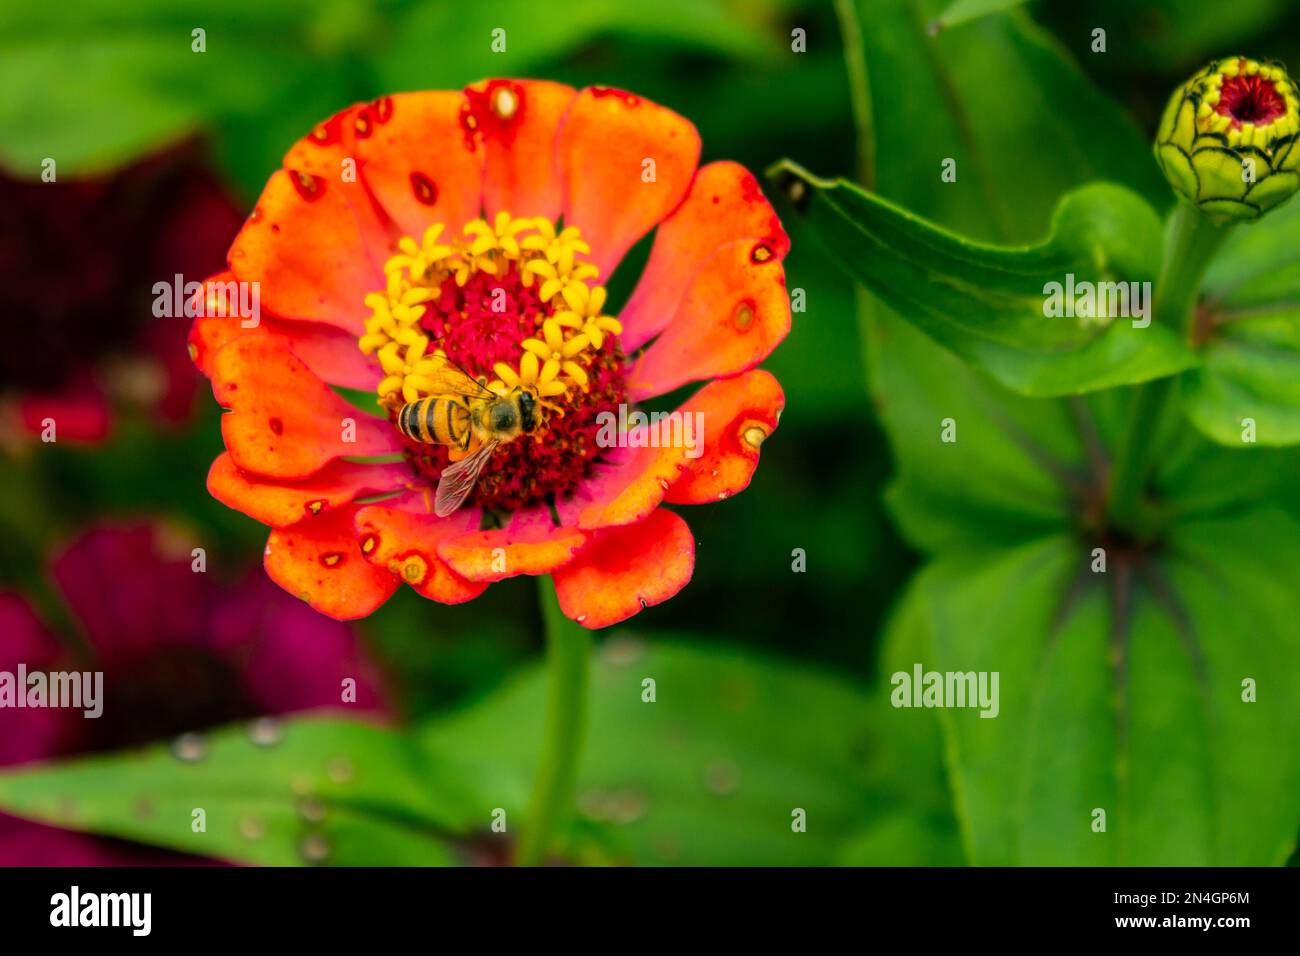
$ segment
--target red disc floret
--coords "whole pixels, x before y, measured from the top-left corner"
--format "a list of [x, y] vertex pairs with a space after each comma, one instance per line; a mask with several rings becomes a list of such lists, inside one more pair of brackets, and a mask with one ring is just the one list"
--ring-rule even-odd
[[1231, 117], [1234, 128], [1248, 122], [1258, 126], [1266, 125], [1286, 113], [1286, 102], [1272, 81], [1258, 75], [1237, 75], [1224, 78], [1220, 93], [1220, 98], [1215, 108], [1219, 114]]

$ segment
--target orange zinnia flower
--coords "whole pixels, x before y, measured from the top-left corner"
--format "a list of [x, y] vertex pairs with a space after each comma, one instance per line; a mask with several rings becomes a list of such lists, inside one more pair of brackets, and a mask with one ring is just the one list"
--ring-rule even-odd
[[[733, 162], [697, 166], [701, 140], [692, 124], [672, 111], [620, 90], [493, 79], [459, 91], [400, 94], [344, 109], [291, 148], [229, 252], [229, 269], [206, 284], [208, 302], [236, 295], [234, 283], [259, 283], [261, 323], [214, 316], [196, 318], [190, 337], [192, 358], [213, 381], [227, 450], [210, 469], [209, 490], [221, 501], [271, 526], [264, 567], [275, 582], [333, 618], [357, 618], [377, 609], [403, 581], [425, 596], [447, 604], [471, 600], [494, 581], [518, 574], [552, 574], [563, 613], [590, 628], [616, 623], [679, 592], [694, 570], [694, 540], [683, 519], [660, 504], [697, 504], [726, 498], [747, 486], [784, 403], [773, 376], [755, 368], [789, 331], [790, 311], [782, 263], [789, 241], [753, 176]], [[484, 444], [476, 431], [462, 448], [417, 441], [397, 427], [402, 405], [440, 396], [449, 363], [464, 369], [493, 397], [527, 392], [536, 399], [539, 428], [496, 446], [464, 506], [441, 518], [432, 503], [442, 470]], [[639, 427], [611, 442], [611, 421], [628, 422], [628, 405], [700, 380], [709, 381], [680, 408], [704, 433], [665, 445], [653, 428]], [[636, 242], [659, 226], [643, 276], [618, 318], [604, 314], [605, 290], [598, 284]], [[380, 415], [365, 414], [329, 386], [368, 390]], [[467, 435], [471, 400], [437, 405]]]

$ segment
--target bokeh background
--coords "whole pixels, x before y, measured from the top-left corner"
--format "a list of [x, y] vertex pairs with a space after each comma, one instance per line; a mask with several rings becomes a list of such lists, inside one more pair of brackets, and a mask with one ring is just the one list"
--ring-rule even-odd
[[[37, 631], [69, 653], [111, 658], [129, 644], [121, 673], [158, 670], [136, 690], [137, 724], [96, 741], [57, 732], [47, 748], [0, 747], [0, 762], [14, 763], [164, 740], [176, 760], [176, 734], [314, 704], [276, 689], [300, 681], [304, 659], [327, 675], [361, 667], [392, 727], [418, 729], [456, 759], [492, 754], [506, 806], [528, 779], [528, 746], [501, 744], [502, 728], [535, 726], [541, 627], [533, 581], [512, 579], [462, 607], [435, 606], [405, 589], [367, 621], [318, 629], [306, 609], [269, 591], [258, 570], [266, 529], [207, 496], [205, 474], [221, 448], [217, 406], [184, 357], [185, 321], [151, 318], [152, 284], [180, 271], [193, 280], [220, 266], [224, 249], [289, 144], [343, 105], [395, 91], [457, 87], [496, 74], [625, 87], [683, 113], [701, 130], [704, 161], [733, 158], [756, 172], [787, 156], [826, 176], [855, 177], [855, 129], [836, 5], [816, 0], [526, 0], [480, 3], [354, 0], [196, 0], [186, 3], [71, 0], [63, 5], [7, 3], [0, 15], [0, 383], [0, 589], [15, 603], [0, 644]], [[875, 811], [869, 711], [879, 633], [920, 558], [900, 539], [881, 500], [894, 467], [868, 389], [853, 285], [792, 221], [787, 284], [806, 293], [789, 337], [766, 364], [787, 392], [787, 410], [746, 493], [687, 515], [699, 543], [694, 579], [680, 595], [603, 638], [574, 858], [715, 863], [911, 862], [913, 837], [871, 840], [869, 857], [855, 854], [855, 837]], [[1038, 1], [1027, 7], [1092, 79], [1150, 132], [1170, 89], [1211, 56], [1242, 49], [1300, 63], [1300, 9], [1287, 0]], [[490, 862], [504, 857], [488, 836], [454, 815], [426, 859], [389, 836], [336, 834], [305, 844], [302, 806], [283, 823], [283, 849], [255, 848], [281, 834], [277, 817], [240, 816], [237, 832], [207, 855], [259, 862]], [[633, 710], [601, 702], [605, 677], [640, 666], [680, 678], [672, 694], [694, 697], [650, 737]], [[835, 823], [802, 841], [790, 838], [787, 811], [766, 838], [754, 818], [792, 778]], [[211, 592], [178, 599], [167, 570], [196, 547], [206, 549]], [[0, 826], [0, 862], [46, 862], [56, 851], [53, 830], [22, 840]], [[642, 243], [610, 283], [614, 303], [625, 297], [649, 244]], [[40, 442], [38, 423], [49, 408], [75, 423], [53, 445]], [[931, 861], [961, 861], [957, 839], [939, 828]], [[147, 813], [132, 822], [84, 826], [124, 835], [151, 833]], [[224, 613], [257, 648], [241, 650], [211, 622]], [[1086, 56], [1091, 28], [1104, 23], [1110, 36], [1106, 56]], [[197, 854], [204, 847], [181, 832], [165, 844]], [[45, 158], [57, 161], [57, 183], [39, 182]], [[913, 17], [924, 21], [945, 4], [915, 3]], [[192, 29], [205, 29], [206, 53], [191, 52]], [[506, 29], [507, 52], [490, 50], [495, 27]], [[97, 595], [78, 594], [86, 575], [100, 575]], [[792, 571], [793, 549], [805, 550], [807, 571]], [[311, 653], [325, 641], [337, 655]]]

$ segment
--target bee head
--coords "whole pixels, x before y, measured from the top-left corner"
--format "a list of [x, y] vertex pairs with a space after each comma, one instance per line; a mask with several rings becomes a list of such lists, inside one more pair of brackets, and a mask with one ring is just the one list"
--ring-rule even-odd
[[538, 424], [537, 407], [537, 400], [531, 392], [524, 390], [519, 395], [518, 404], [520, 416], [520, 427], [524, 433], [531, 434], [536, 428]]

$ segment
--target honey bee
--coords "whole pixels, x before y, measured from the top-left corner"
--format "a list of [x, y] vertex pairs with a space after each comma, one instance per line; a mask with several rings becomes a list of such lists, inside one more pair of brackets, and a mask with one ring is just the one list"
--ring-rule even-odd
[[403, 435], [417, 442], [445, 445], [466, 455], [443, 470], [436, 490], [434, 512], [444, 518], [456, 511], [471, 493], [488, 461], [497, 447], [526, 435], [535, 436], [544, 421], [545, 408], [551, 407], [530, 386], [518, 386], [505, 395], [496, 394], [445, 356], [435, 375], [434, 394], [399, 406], [396, 425]]

